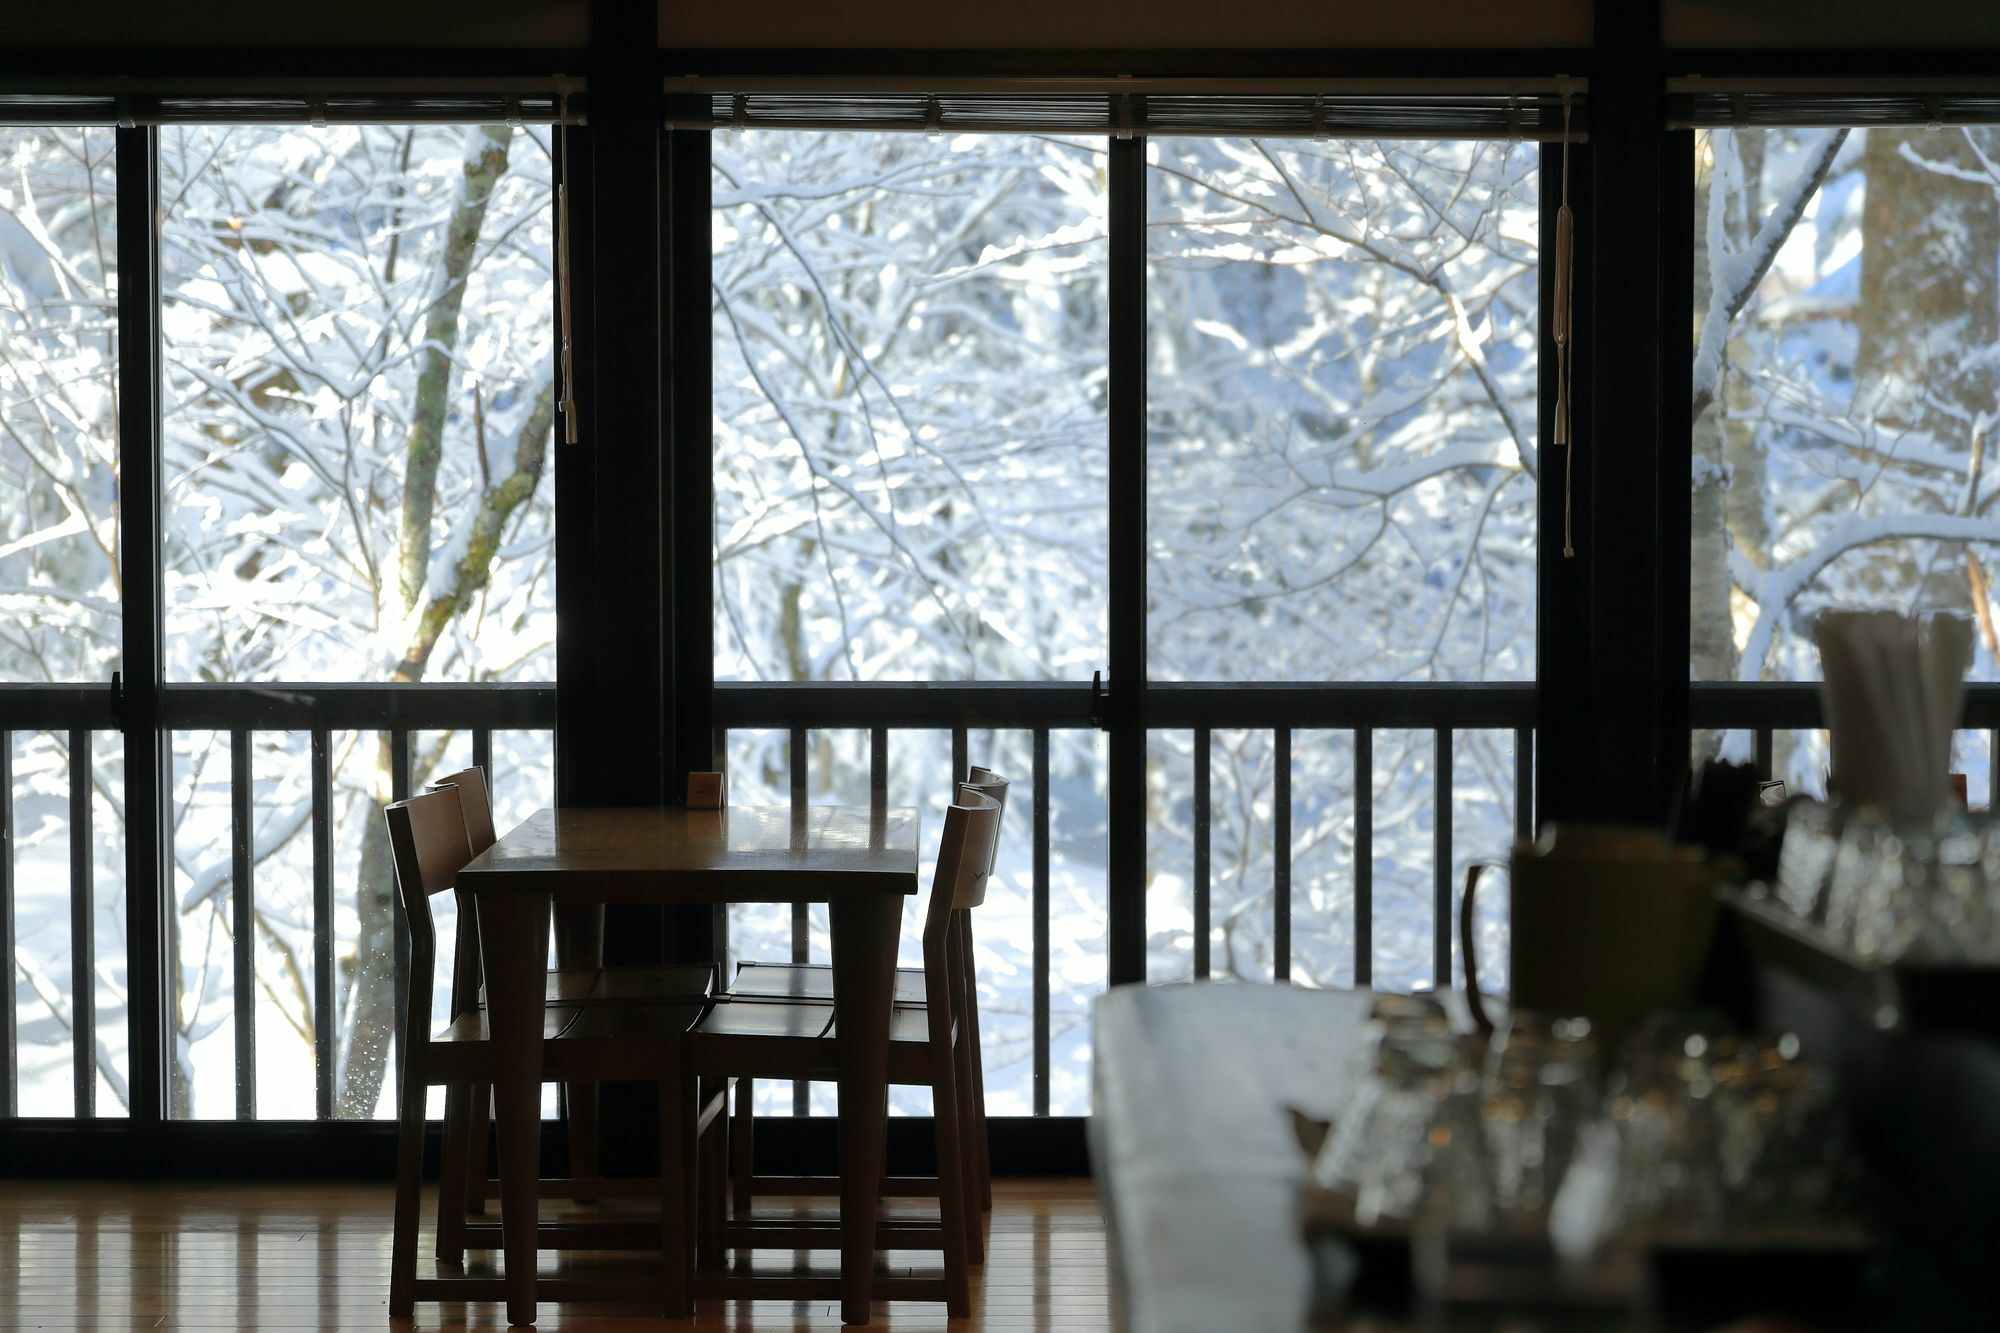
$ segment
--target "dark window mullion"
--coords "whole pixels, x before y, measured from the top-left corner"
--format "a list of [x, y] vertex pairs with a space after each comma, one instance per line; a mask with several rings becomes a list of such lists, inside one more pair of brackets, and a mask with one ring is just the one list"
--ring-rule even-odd
[[173, 991], [167, 863], [168, 746], [161, 713], [163, 586], [161, 494], [160, 274], [157, 227], [157, 131], [151, 127], [116, 130], [118, 310], [119, 556], [123, 589], [120, 712], [124, 751], [124, 772], [129, 1114], [142, 1133], [167, 1115]]
[[1110, 140], [1109, 203], [1109, 333], [1108, 628], [1109, 684], [1108, 867], [1108, 980], [1111, 985], [1145, 981], [1146, 972], [1146, 629], [1146, 145], [1141, 137]]

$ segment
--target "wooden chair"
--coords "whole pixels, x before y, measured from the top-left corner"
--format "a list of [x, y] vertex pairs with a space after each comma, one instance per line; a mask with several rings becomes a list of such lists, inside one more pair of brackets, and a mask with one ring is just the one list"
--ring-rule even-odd
[[[385, 808], [399, 895], [411, 930], [411, 975], [423, 981], [413, 992], [404, 1023], [390, 1301], [391, 1317], [409, 1317], [416, 1300], [499, 1300], [506, 1296], [503, 1278], [415, 1276], [427, 1088], [442, 1085], [468, 1096], [473, 1085], [490, 1085], [506, 1052], [492, 1043], [485, 1011], [455, 986], [449, 1024], [433, 1034], [430, 1016], [437, 939], [429, 900], [449, 889], [472, 853], [458, 787], [444, 787]], [[658, 1273], [633, 1284], [610, 1278], [567, 1278], [546, 1284], [548, 1298], [613, 1300], [656, 1295], [669, 1316], [692, 1313], [688, 1245], [694, 1164], [686, 1149], [721, 1112], [720, 1095], [697, 1104], [681, 1095], [685, 1087], [679, 1060], [683, 1034], [702, 1012], [702, 1001], [590, 1006], [556, 1000], [544, 1008], [544, 1079], [563, 1082], [656, 1081], [660, 1090], [662, 1172], [655, 1184], [660, 1206], [657, 1216], [541, 1226], [540, 1248], [654, 1249], [662, 1256]], [[498, 1224], [467, 1224], [462, 1210], [441, 1209], [439, 1258], [459, 1263], [466, 1248], [501, 1248]], [[466, 1197], [467, 1135], [446, 1133], [440, 1190], [445, 1201]]]
[[[557, 968], [549, 973], [544, 1001], [593, 1007], [614, 1003], [704, 1002], [714, 989], [715, 970], [707, 963], [606, 969], [596, 963], [596, 947], [557, 923]], [[470, 1167], [463, 1207], [471, 1215], [483, 1215], [487, 1201], [497, 1193], [497, 1182], [487, 1175], [492, 1121], [490, 1085], [447, 1088], [444, 1128], [447, 1143], [463, 1138]], [[598, 1119], [594, 1085], [564, 1085], [563, 1096], [573, 1181], [592, 1181], [598, 1170]], [[434, 779], [424, 790], [457, 789], [470, 853], [476, 857], [497, 841], [485, 771], [475, 766]], [[452, 979], [452, 1013], [460, 1012], [468, 1004], [485, 1005], [477, 924], [466, 900], [459, 898]], [[463, 1250], [450, 1243], [457, 1230], [447, 1219], [447, 1196], [440, 1192], [437, 1258], [459, 1263]], [[559, 1187], [565, 1196], [584, 1201], [627, 1186], [566, 1186]]]
[[[959, 1043], [960, 1063], [957, 1073], [962, 1139], [969, 1187], [976, 1192], [982, 1212], [991, 1210], [991, 1177], [978, 1012], [971, 911], [953, 912], [952, 983], [955, 1019], [966, 1029], [966, 1038]], [[724, 998], [832, 1002], [833, 992], [831, 965], [748, 961], [741, 964]], [[758, 1183], [751, 1162], [754, 1139], [753, 1080], [739, 1081], [730, 1139], [733, 1205], [738, 1215], [748, 1215]], [[903, 967], [896, 972], [895, 1005], [923, 1008], [928, 992], [925, 967]], [[962, 786], [971, 786], [997, 801], [1004, 815], [1010, 783], [991, 769], [973, 766]], [[983, 1227], [975, 1227], [968, 1237], [972, 1263], [983, 1262]], [[885, 1185], [885, 1193], [901, 1194], [922, 1183], [892, 1179]], [[794, 1194], [806, 1192], [807, 1181], [764, 1182]], [[823, 1192], [838, 1193], [837, 1181], [832, 1181]]]
[[[939, 1222], [936, 1228], [884, 1227], [894, 1248], [941, 1248], [946, 1272], [942, 1281], [899, 1280], [890, 1289], [895, 1297], [944, 1300], [952, 1317], [969, 1315], [969, 1236], [982, 1222], [978, 1199], [969, 1189], [960, 1137], [962, 1108], [958, 1083], [971, 1028], [956, 1018], [960, 961], [954, 917], [981, 904], [992, 865], [1002, 810], [998, 800], [967, 784], [947, 812], [923, 938], [928, 1004], [893, 1007], [888, 1069], [889, 1083], [930, 1087], [933, 1095]], [[819, 1000], [769, 997], [753, 1000], [723, 996], [689, 1032], [684, 1047], [683, 1080], [733, 1078], [746, 1090], [752, 1078], [833, 1080], [839, 1073], [833, 1005]], [[743, 1216], [723, 1231], [725, 1245], [735, 1248], [831, 1249], [839, 1245], [838, 1223], [783, 1221], [768, 1226]]]

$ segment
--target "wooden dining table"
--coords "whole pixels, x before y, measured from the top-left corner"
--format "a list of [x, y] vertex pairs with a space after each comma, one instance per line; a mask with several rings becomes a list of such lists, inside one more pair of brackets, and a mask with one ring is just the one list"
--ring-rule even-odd
[[797, 805], [765, 808], [561, 808], [540, 810], [464, 867], [457, 882], [478, 913], [491, 1038], [501, 1055], [494, 1088], [505, 1278], [510, 1323], [535, 1320], [543, 1002], [552, 906], [609, 904], [828, 903], [835, 1015], [841, 1191], [842, 1321], [862, 1324], [869, 1320], [887, 1112], [887, 1061], [895, 966], [904, 900], [917, 891], [919, 817], [912, 808]]

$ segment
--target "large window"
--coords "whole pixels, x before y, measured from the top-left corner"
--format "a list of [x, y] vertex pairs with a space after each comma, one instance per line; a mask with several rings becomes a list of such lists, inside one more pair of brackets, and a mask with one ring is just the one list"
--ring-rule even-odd
[[[716, 673], [719, 681], [1087, 681], [1106, 656], [1106, 142], [1035, 136], [753, 131], [717, 136], [713, 150]], [[1102, 738], [1090, 730], [1051, 733], [1051, 1110], [1073, 1114], [1088, 1108], [1086, 1005], [1105, 977]], [[1017, 780], [998, 877], [978, 918], [981, 1017], [991, 1109], [1001, 1115], [1032, 1107], [1031, 735], [1008, 732], [970, 736], [969, 755]], [[899, 729], [891, 735], [890, 800], [924, 809], [926, 836], [935, 841], [949, 790], [949, 736]], [[870, 771], [867, 730], [814, 729], [802, 755], [811, 799], [866, 802]], [[740, 731], [731, 737], [732, 800], [753, 803], [788, 800], [794, 753], [785, 731]], [[784, 909], [736, 909], [731, 948], [739, 957], [792, 957], [792, 918]], [[809, 952], [826, 957], [825, 914], [815, 909], [807, 926]], [[921, 902], [906, 916], [905, 962], [916, 964]], [[921, 1109], [922, 1096], [898, 1090], [898, 1108]]]
[[[503, 824], [545, 801], [554, 781], [549, 736], [507, 725], [463, 726], [464, 704], [404, 705], [395, 725], [286, 730], [263, 704], [308, 717], [324, 685], [550, 681], [554, 673], [553, 517], [550, 454], [555, 398], [552, 171], [547, 129], [438, 124], [365, 126], [171, 125], [157, 131], [163, 380], [162, 495], [170, 876], [165, 897], [170, 1114], [177, 1117], [379, 1117], [393, 1106], [396, 1009], [403, 976], [381, 803], [445, 770], [490, 761]], [[144, 147], [107, 129], [0, 129], [0, 485], [11, 500], [0, 520], [0, 681], [14, 687], [86, 684], [84, 692], [49, 692], [46, 728], [3, 732], [12, 888], [8, 957], [17, 1060], [2, 1081], [20, 1115], [123, 1114], [127, 1106], [125, 776], [109, 675], [122, 664], [120, 466], [152, 443], [118, 439], [117, 144]]]
[[[1414, 987], [1437, 979], [1438, 846], [1450, 864], [1502, 851], [1516, 832], [1517, 731], [1475, 727], [1444, 733], [1399, 709], [1394, 727], [1279, 731], [1234, 716], [1257, 685], [1525, 684], [1534, 678], [1540, 151], [1515, 141], [1155, 137], [1144, 142], [1146, 290], [1147, 434], [1145, 493], [1118, 494], [1109, 469], [1108, 223], [1117, 141], [1048, 136], [747, 130], [714, 137], [715, 661], [721, 682], [1047, 681], [1076, 691], [1108, 661], [1109, 513], [1120, 504], [1145, 505], [1147, 698], [1196, 682], [1241, 687], [1204, 695], [1205, 727], [1154, 727], [1148, 739], [1148, 976], [1233, 978]], [[1081, 1111], [1087, 1103], [1087, 1001], [1104, 979], [1104, 744], [1091, 729], [1048, 729], [1046, 790], [1025, 780], [1008, 822], [1002, 882], [978, 917], [988, 1086], [998, 1110], [1026, 1110], [1030, 1061], [1046, 1060], [1049, 1110]], [[823, 726], [731, 730], [728, 758], [736, 800], [868, 799], [871, 727], [830, 702]], [[888, 798], [936, 814], [949, 755], [941, 734], [889, 730]], [[735, 915], [731, 943], [740, 956], [824, 955], [824, 922], [775, 909]], [[970, 734], [969, 753], [1030, 779], [1036, 728]], [[1033, 893], [1033, 801], [1051, 811], [1050, 872]], [[1036, 929], [1047, 904], [1047, 1009], [1037, 995]], [[1037, 1053], [1033, 1023], [1045, 1012], [1049, 1050]]]
[[[1148, 661], [1152, 680], [1314, 683], [1504, 682], [1533, 680], [1537, 476], [1538, 149], [1517, 142], [1156, 138], [1149, 142]], [[1357, 769], [1357, 737], [1345, 731], [1299, 731], [1283, 755], [1273, 732], [1234, 725], [1225, 702], [1203, 757], [1191, 731], [1152, 734], [1150, 976], [1192, 975], [1197, 762], [1207, 762], [1210, 976], [1350, 985], [1357, 981], [1357, 858], [1372, 872], [1372, 938], [1359, 942], [1375, 984], [1397, 990], [1433, 983], [1438, 766], [1448, 764], [1457, 861], [1501, 852], [1513, 834], [1514, 734], [1462, 731], [1442, 756], [1431, 730], [1385, 729], [1368, 738], [1373, 764]], [[1373, 830], [1357, 829], [1356, 781], [1370, 782]], [[1291, 902], [1273, 904], [1281, 849]], [[1274, 923], [1282, 910], [1291, 921], [1286, 957]]]
[[[1974, 679], [2000, 678], [1991, 586], [2000, 533], [1993, 505], [2000, 477], [1988, 464], [1998, 386], [1992, 352], [2000, 331], [2000, 131], [1987, 126], [1934, 129], [1718, 129], [1698, 135], [1695, 154], [1694, 431], [1691, 676], [1697, 681], [1803, 681], [1820, 673], [1809, 625], [1819, 610], [1843, 605], [1948, 611], [1972, 617], [1979, 630]], [[1797, 789], [1822, 791], [1827, 757], [1823, 732], [1779, 732], [1773, 739], [1773, 768]], [[1953, 766], [1973, 775], [1977, 800], [1987, 771], [1983, 743], [1964, 733]], [[1747, 734], [1704, 733], [1696, 738], [1697, 753], [1748, 758]]]
[[[553, 516], [550, 455], [555, 398], [551, 156], [547, 130], [486, 126], [237, 126], [171, 126], [160, 132], [165, 427], [166, 634], [169, 679], [231, 683], [551, 680], [554, 660]], [[254, 1025], [256, 1114], [287, 1119], [313, 1115], [316, 1059], [332, 1062], [334, 1116], [392, 1115], [397, 928], [381, 804], [395, 796], [394, 732], [337, 730], [328, 737], [336, 879], [333, 994], [318, 994], [314, 957], [310, 736], [301, 732], [251, 731], [245, 773], [233, 762], [229, 731], [175, 731], [173, 771], [175, 1115], [238, 1115], [238, 1023]], [[253, 1004], [236, 992], [232, 792], [249, 781]], [[492, 750], [503, 799], [517, 787], [543, 804], [554, 780], [547, 737], [500, 732]], [[473, 762], [473, 738], [461, 729], [411, 731], [410, 784]], [[317, 1053], [319, 1006], [332, 1005], [334, 1052]]]
[[[0, 498], [0, 683], [106, 685], [121, 663], [117, 393], [116, 173], [113, 135], [103, 128], [0, 128]], [[114, 738], [59, 724], [7, 737], [9, 784], [0, 787], [13, 826], [14, 930], [5, 972], [16, 1018], [15, 1101], [22, 1115], [69, 1115], [76, 1107], [77, 1042], [84, 1041], [100, 1113], [118, 1113], [123, 1106], [125, 1061], [121, 757]], [[82, 857], [81, 897], [72, 867]]]

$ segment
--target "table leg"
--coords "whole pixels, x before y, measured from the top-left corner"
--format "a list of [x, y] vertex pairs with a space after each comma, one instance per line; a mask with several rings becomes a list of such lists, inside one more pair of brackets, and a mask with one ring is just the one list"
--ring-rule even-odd
[[835, 1030], [840, 1071], [838, 1099], [842, 1238], [842, 1320], [853, 1325], [870, 1321], [877, 1215], [885, 1152], [887, 1105], [888, 1041], [903, 898], [889, 894], [855, 894], [834, 902], [829, 913], [836, 1014]]
[[509, 1323], [526, 1325], [535, 1321], [543, 1008], [551, 901], [548, 894], [488, 893], [477, 896], [490, 1029], [495, 1053], [494, 1103], [497, 1132], [504, 1265]]
[[[599, 969], [603, 964], [604, 905], [595, 903], [564, 904], [554, 908], [556, 965], [563, 970]], [[563, 1105], [570, 1156], [570, 1176], [581, 1179], [596, 1177], [601, 1171], [599, 1156], [600, 1112], [599, 1085], [592, 1083], [572, 1083], [563, 1086]]]

